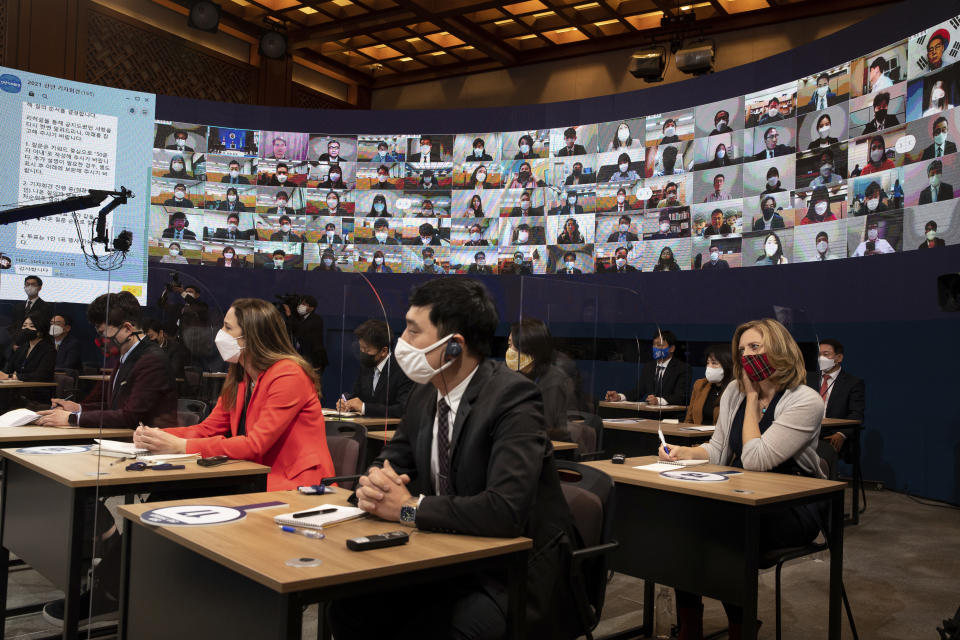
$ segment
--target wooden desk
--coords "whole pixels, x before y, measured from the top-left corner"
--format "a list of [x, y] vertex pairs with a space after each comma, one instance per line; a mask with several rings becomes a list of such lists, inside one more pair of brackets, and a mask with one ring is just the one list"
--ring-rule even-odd
[[209, 379], [216, 379], [225, 380], [227, 376], [227, 372], [202, 372], [202, 378]]
[[55, 444], [88, 443], [94, 438], [121, 439], [125, 440], [132, 439], [133, 429], [57, 427], [48, 427], [31, 425], [16, 427], [0, 427], [0, 445], [9, 447], [14, 445], [18, 448], [46, 444]]
[[27, 382], [19, 380], [5, 380], [0, 382], [0, 391], [15, 389], [40, 388], [51, 388], [56, 387], [56, 382]]
[[89, 374], [87, 375], [82, 375], [78, 376], [78, 380], [82, 381], [91, 382], [102, 382], [110, 380], [110, 374], [97, 374], [95, 375]]
[[[756, 626], [759, 552], [758, 519], [769, 511], [825, 500], [830, 502], [830, 540], [829, 639], [840, 640], [844, 483], [780, 474], [743, 471], [723, 482], [703, 483], [668, 479], [653, 471], [632, 469], [633, 466], [656, 462], [656, 456], [629, 458], [623, 466], [601, 461], [584, 463], [608, 473], [616, 483], [617, 514], [614, 524], [614, 537], [622, 543], [611, 559], [611, 568], [645, 580], [643, 630], [648, 638], [652, 632], [653, 584], [658, 583], [740, 605], [744, 609], [743, 638], [756, 638]], [[735, 470], [705, 463], [692, 469], [701, 472]]]
[[[639, 456], [655, 454], [659, 446], [658, 421], [650, 419], [636, 419], [629, 422], [623, 422], [624, 418], [608, 419], [603, 420], [604, 432], [604, 449], [611, 456], [616, 453], [622, 453], [627, 456]], [[660, 423], [665, 437], [672, 440], [682, 439], [683, 446], [693, 446], [711, 438], [714, 432], [692, 430], [691, 427], [700, 426], [683, 423]]]
[[862, 456], [862, 448], [861, 444], [863, 427], [862, 421], [856, 420], [829, 418], [823, 418], [821, 425], [821, 437], [834, 433], [842, 429], [849, 429], [853, 431], [851, 444], [851, 453], [853, 460], [852, 480], [851, 484], [852, 492], [852, 508], [849, 522], [855, 525], [859, 524], [860, 508], [860, 494], [863, 489], [861, 460]]
[[324, 414], [325, 421], [337, 421], [350, 422], [367, 427], [380, 427], [384, 429], [391, 427], [395, 427], [400, 424], [402, 420], [398, 418], [370, 417], [360, 416], [355, 417], [332, 415]]
[[[327, 528], [322, 541], [280, 531], [272, 519], [276, 515], [328, 503], [344, 504], [346, 493], [311, 496], [285, 491], [149, 504], [120, 506], [120, 515], [129, 522], [124, 539], [120, 638], [179, 638], [183, 640], [216, 638], [301, 639], [302, 608], [310, 603], [379, 592], [476, 572], [503, 569], [508, 575], [510, 598], [508, 622], [511, 637], [522, 637], [525, 612], [525, 581], [527, 554], [533, 543], [528, 538], [496, 539], [411, 530], [410, 542], [403, 546], [357, 553], [346, 549], [345, 539], [406, 528], [399, 524], [366, 517]], [[143, 524], [139, 515], [155, 507], [177, 504], [239, 506], [280, 500], [289, 506], [249, 512], [244, 518], [227, 524], [207, 527], [159, 527]], [[322, 563], [312, 567], [290, 567], [285, 563], [292, 558], [319, 558]], [[371, 615], [376, 615], [376, 597], [371, 598]]]
[[[386, 442], [392, 439], [396, 432], [394, 431], [368, 431], [367, 434], [368, 439]], [[559, 441], [551, 441], [554, 451], [559, 452], [568, 452], [576, 450], [578, 448], [578, 444], [573, 442]], [[372, 461], [373, 457], [369, 460]]]
[[659, 406], [640, 402], [620, 401], [599, 401], [598, 414], [603, 418], [652, 417], [662, 416], [672, 418], [679, 417], [678, 414], [685, 414], [687, 407], [683, 405], [667, 405]]
[[101, 457], [98, 466], [98, 456], [92, 452], [57, 455], [38, 455], [24, 454], [8, 448], [0, 450], [5, 469], [0, 503], [0, 638], [5, 627], [8, 571], [11, 552], [28, 563], [65, 593], [66, 603], [63, 638], [76, 638], [79, 613], [77, 602], [80, 591], [85, 516], [96, 497], [126, 496], [168, 488], [225, 493], [265, 489], [268, 467], [248, 462], [233, 462], [215, 467], [200, 467], [193, 461], [185, 461], [185, 470], [133, 472], [124, 470], [129, 461], [114, 462], [119, 458]]

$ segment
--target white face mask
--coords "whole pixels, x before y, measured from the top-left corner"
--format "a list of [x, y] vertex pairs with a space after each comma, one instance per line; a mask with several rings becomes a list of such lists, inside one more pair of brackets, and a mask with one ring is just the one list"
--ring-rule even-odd
[[485, 172], [478, 172], [476, 178], [477, 176], [477, 181], [481, 183], [485, 182], [487, 175]]
[[942, 100], [945, 96], [945, 92], [941, 89], [934, 89], [931, 94], [931, 101], [937, 101]]
[[39, 288], [33, 285], [29, 285], [24, 287], [24, 291], [27, 296], [31, 298], [36, 296], [39, 292]]
[[927, 240], [932, 242], [932, 241], [936, 239], [936, 231], [932, 230], [926, 232], [925, 236]]
[[627, 262], [626, 259], [622, 258], [616, 258], [615, 262], [618, 268], [621, 268], [625, 266]]
[[628, 129], [620, 128], [617, 135], [618, 139], [622, 142], [626, 142], [629, 138], [630, 134]]
[[243, 347], [238, 344], [238, 339], [228, 334], [224, 329], [220, 329], [216, 335], [215, 340], [215, 344], [221, 357], [225, 362], [232, 363], [238, 363]]
[[379, 266], [380, 265], [382, 265], [384, 260], [382, 257], [375, 257], [374, 259], [374, 263]]
[[526, 154], [530, 152], [530, 146], [526, 144], [523, 144], [519, 146], [521, 153]]
[[520, 202], [520, 206], [521, 210], [526, 211], [530, 209], [531, 204], [529, 200], [521, 200]]
[[427, 360], [427, 354], [449, 341], [454, 335], [450, 334], [429, 346], [419, 349], [412, 346], [401, 337], [397, 342], [394, 354], [399, 366], [409, 379], [418, 384], [427, 384], [438, 374], [453, 364], [454, 360], [450, 360], [435, 370]]
[[825, 164], [820, 167], [820, 175], [825, 178], [829, 178], [832, 172], [832, 165], [828, 164]]
[[338, 206], [339, 202], [337, 200], [333, 199], [328, 199], [327, 202], [328, 210], [334, 210], [338, 208]]
[[705, 373], [706, 378], [710, 383], [715, 384], [721, 382], [723, 378], [723, 371], [722, 367], [707, 366]]
[[629, 224], [620, 224], [619, 227], [619, 231], [622, 233], [627, 233], [629, 230]]
[[620, 172], [626, 174], [629, 169], [629, 164], [627, 163], [621, 163], [620, 162], [619, 167]]
[[385, 182], [387, 179], [387, 175], [385, 174], [378, 174], [378, 182]]
[[769, 117], [775, 117], [779, 112], [777, 108], [769, 108], [767, 112]]
[[170, 248], [172, 249], [169, 249], [169, 254], [174, 257], [179, 255], [180, 251], [180, 250], [174, 248]]
[[54, 337], [58, 337], [63, 334], [64, 330], [62, 326], [56, 325], [51, 325], [49, 333]]
[[872, 198], [866, 200], [866, 204], [868, 211], [872, 211], [876, 210], [879, 205], [879, 198]]
[[826, 85], [822, 85], [824, 86], [819, 86], [817, 87], [817, 91], [820, 96], [825, 96], [830, 88]]
[[385, 242], [387, 238], [387, 232], [375, 232], [375, 236], [379, 242]]
[[775, 176], [767, 179], [767, 185], [772, 188], [775, 187], [779, 184], [779, 178]]
[[186, 147], [186, 140], [184, 139], [177, 139], [176, 142], [177, 147], [182, 148]]
[[474, 148], [474, 155], [479, 158], [483, 156], [484, 149], [481, 147], [477, 147], [479, 148]]
[[333, 238], [335, 235], [335, 230], [327, 230], [326, 232], [326, 236], [329, 238]]
[[237, 200], [237, 196], [232, 194], [227, 196], [227, 200], [230, 202], [234, 202]]
[[833, 368], [836, 364], [835, 360], [821, 355], [818, 358], [818, 364], [820, 371], [826, 371]]
[[869, 240], [874, 241], [876, 241], [878, 237], [878, 230], [876, 229], [869, 229], [867, 235]]
[[329, 180], [332, 182], [339, 182], [341, 178], [341, 174], [337, 173], [333, 173], [329, 174]]
[[292, 227], [288, 224], [285, 224], [281, 225], [281, 231], [284, 233], [289, 233], [291, 228]]
[[826, 254], [828, 250], [829, 246], [826, 241], [819, 241], [816, 246], [817, 251], [821, 254]]
[[185, 194], [185, 192], [180, 190], [176, 190], [174, 196], [175, 194], [175, 199], [180, 200], [184, 198]]
[[672, 136], [676, 134], [676, 127], [673, 126], [669, 126], [664, 129], [664, 137], [668, 137]]
[[769, 242], [765, 244], [764, 249], [767, 256], [772, 257], [775, 255], [778, 249], [778, 245], [774, 242]]
[[527, 241], [529, 237], [529, 233], [526, 231], [521, 231], [519, 232], [518, 233], [518, 241], [522, 243], [527, 242]]
[[828, 207], [827, 202], [823, 201], [819, 201], [814, 205], [814, 209], [816, 214], [822, 216], [826, 212]]
[[567, 201], [569, 205], [575, 205], [577, 201], [577, 197], [575, 196], [568, 196]]
[[225, 253], [224, 256], [225, 260], [230, 261], [233, 259], [234, 255], [233, 253]]
[[182, 163], [173, 163], [173, 170], [179, 172], [184, 170], [184, 164]]
[[431, 242], [432, 238], [430, 237], [425, 237], [421, 236], [420, 238], [422, 245], [427, 245]]
[[877, 163], [881, 162], [881, 161], [884, 156], [884, 151], [881, 149], [875, 149], [870, 151], [870, 157], [872, 162]]
[[946, 142], [947, 134], [945, 133], [939, 133], [934, 136], [934, 140], [937, 145], [942, 145]]
[[333, 259], [331, 258], [323, 258], [322, 262], [325, 266], [330, 267], [333, 263]]
[[660, 223], [659, 228], [660, 232], [667, 232], [670, 228], [670, 227], [669, 223]]
[[285, 174], [278, 174], [276, 175], [277, 179], [281, 184], [286, 182], [288, 176]]
[[828, 125], [818, 129], [818, 133], [820, 138], [823, 139], [827, 138], [831, 127]]
[[227, 226], [228, 230], [232, 232], [236, 232], [238, 228], [238, 225], [233, 223], [229, 223]]
[[281, 269], [283, 268], [284, 260], [282, 259], [275, 259], [274, 261], [275, 269]]
[[298, 305], [297, 310], [298, 315], [302, 316], [303, 317], [307, 316], [309, 312], [307, 307], [306, 306], [301, 304], [302, 305]]
[[569, 261], [565, 263], [565, 268], [568, 272], [572, 272], [575, 268], [575, 262], [569, 262]]
[[710, 254], [710, 258], [712, 262], [716, 262], [718, 261], [720, 256], [719, 252], [711, 252]]
[[479, 242], [482, 238], [482, 237], [481, 233], [471, 233], [470, 235], [471, 241], [475, 242]]
[[721, 148], [722, 149], [717, 150], [716, 156], [721, 159], [725, 158], [726, 154], [726, 150]]
[[721, 130], [727, 126], [727, 120], [721, 119], [716, 124], [716, 129]]
[[626, 198], [627, 197], [621, 194], [617, 196], [617, 200], [618, 204], [621, 204], [625, 202]]
[[237, 170], [231, 170], [229, 173], [231, 177], [231, 178], [235, 178], [239, 177], [239, 173], [241, 173]]

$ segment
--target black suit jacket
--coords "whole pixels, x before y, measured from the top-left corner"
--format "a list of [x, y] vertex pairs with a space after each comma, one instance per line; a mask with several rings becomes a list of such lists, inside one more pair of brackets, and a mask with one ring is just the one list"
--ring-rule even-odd
[[81, 346], [79, 340], [71, 334], [68, 334], [63, 340], [58, 348], [54, 345], [56, 351], [55, 366], [55, 370], [72, 369], [79, 372], [82, 368], [82, 359]]
[[644, 401], [651, 394], [665, 399], [670, 405], [687, 405], [689, 398], [691, 379], [691, 373], [689, 365], [674, 356], [670, 359], [663, 377], [662, 384], [657, 384], [656, 377], [657, 362], [653, 360], [646, 362], [641, 371], [639, 383], [627, 396], [628, 401]]
[[16, 373], [18, 379], [25, 382], [52, 382], [54, 378], [54, 372], [56, 357], [56, 351], [49, 340], [41, 340], [31, 351], [27, 343], [21, 343], [18, 349], [14, 351], [4, 371], [8, 374]]
[[574, 147], [572, 151], [566, 146], [562, 147], [557, 153], [557, 157], [563, 157], [585, 155], [587, 152], [584, 146], [579, 144], [574, 144]]
[[[460, 402], [452, 428], [450, 470], [453, 495], [435, 496], [430, 469], [431, 450], [438, 392], [432, 385], [415, 385], [400, 427], [373, 464], [381, 465], [387, 458], [398, 473], [409, 473], [411, 495], [425, 494], [417, 510], [416, 525], [419, 529], [493, 537], [525, 536], [534, 540], [527, 571], [527, 638], [572, 637], [570, 631], [578, 628], [576, 608], [572, 607], [566, 583], [565, 549], [575, 537], [570, 513], [561, 490], [550, 443], [544, 429], [543, 405], [540, 392], [533, 382], [500, 364], [487, 359], [479, 365]], [[478, 575], [478, 588], [487, 591], [506, 612], [505, 582], [502, 575]]]
[[[941, 248], [946, 246], [944, 240], [940, 238], [934, 238], [934, 248]], [[930, 249], [926, 240], [925, 240], [919, 245], [918, 249]]]
[[[774, 157], [778, 157], [794, 153], [794, 148], [781, 144], [777, 144], [773, 150]], [[760, 152], [756, 153], [753, 157], [754, 160], [761, 160], [767, 158], [767, 150], [765, 146]]]
[[[27, 301], [23, 300], [12, 303], [12, 311], [11, 320], [8, 331], [13, 338], [20, 329], [27, 314], [25, 308]], [[53, 305], [45, 301], [38, 297], [34, 302], [30, 312], [31, 314], [35, 313], [42, 314], [46, 319], [48, 323], [53, 316]]]
[[[937, 202], [953, 199], [953, 187], [949, 183], [941, 182], [938, 191], [938, 195]], [[931, 187], [926, 187], [921, 192], [919, 198], [919, 205], [929, 204], [933, 202], [932, 197]]]
[[[865, 412], [865, 386], [864, 381], [841, 368], [840, 372], [833, 384], [825, 414], [825, 418], [851, 419], [863, 421]], [[808, 385], [819, 393], [822, 380], [820, 372], [809, 372], [808, 377]], [[850, 452], [847, 443], [853, 432], [852, 428], [839, 430], [847, 439], [841, 452], [845, 460], [849, 462]]]
[[[930, 160], [935, 158], [935, 144], [932, 144], [924, 150], [921, 160]], [[956, 153], [957, 149], [956, 144], [949, 140], [944, 143], [944, 148], [943, 155], [946, 155]]]
[[230, 237], [230, 233], [227, 229], [221, 228], [217, 228], [213, 236], [215, 239], [232, 240], [237, 241], [250, 240], [256, 233], [252, 230], [237, 230], [234, 234], [233, 238]]
[[[82, 404], [82, 412], [77, 423], [82, 427], [96, 427], [100, 425], [113, 428], [135, 428], [140, 421], [149, 426], [165, 428], [178, 426], [177, 413], [177, 396], [167, 357], [158, 345], [143, 338], [122, 364], [118, 362], [118, 366], [107, 383], [99, 386]], [[101, 410], [101, 396], [107, 407]]]
[[359, 398], [364, 404], [365, 416], [372, 417], [402, 417], [406, 406], [409, 395], [414, 386], [413, 382], [404, 374], [392, 352], [380, 375], [376, 388], [373, 387], [373, 376], [375, 368], [364, 368], [355, 381], [352, 392], [352, 397]]
[[174, 378], [185, 378], [184, 366], [190, 363], [191, 357], [190, 351], [178, 341], [172, 338], [167, 338], [166, 343], [161, 348], [167, 357], [171, 373]]
[[294, 337], [298, 351], [314, 368], [322, 370], [328, 363], [328, 359], [324, 344], [324, 326], [322, 318], [314, 312], [305, 318], [295, 321]]
[[[888, 114], [885, 118], [883, 126], [885, 130], [900, 124], [896, 116]], [[878, 131], [877, 126], [876, 119], [872, 119], [864, 128], [862, 134], [874, 133]]]

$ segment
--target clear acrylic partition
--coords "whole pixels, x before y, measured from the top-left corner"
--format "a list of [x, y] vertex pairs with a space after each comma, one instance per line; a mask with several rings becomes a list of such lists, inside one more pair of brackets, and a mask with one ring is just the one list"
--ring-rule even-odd
[[[520, 303], [501, 317], [501, 323], [516, 350], [525, 355], [523, 336], [535, 334], [539, 323], [548, 331], [553, 347], [553, 362], [549, 367], [535, 362], [532, 375], [545, 392], [545, 409], [548, 433], [553, 440], [566, 440], [578, 443], [577, 456], [582, 459], [611, 455], [609, 450], [604, 453], [603, 430], [596, 422], [599, 415], [610, 417], [649, 417], [645, 411], [642, 415], [634, 405], [607, 407], [600, 404], [611, 390], [631, 397], [639, 384], [641, 368], [650, 359], [649, 344], [656, 323], [651, 321], [651, 314], [638, 291], [613, 284], [617, 276], [600, 274], [596, 283], [556, 276], [548, 277], [520, 277], [515, 294]], [[567, 424], [560, 423], [556, 417], [564, 412], [555, 405], [566, 401]], [[562, 385], [551, 380], [562, 379]]]

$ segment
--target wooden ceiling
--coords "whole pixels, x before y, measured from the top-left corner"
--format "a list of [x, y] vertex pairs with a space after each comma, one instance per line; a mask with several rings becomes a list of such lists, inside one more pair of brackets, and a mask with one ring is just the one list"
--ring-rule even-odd
[[[482, 0], [218, 0], [223, 10], [222, 24], [251, 33], [264, 30], [269, 22], [283, 24], [292, 54], [336, 75], [372, 89], [401, 85], [479, 72], [667, 41], [679, 35], [691, 37], [766, 25], [883, 3], [876, 0], [713, 0], [687, 3], [674, 0], [523, 0], [511, 3]], [[661, 27], [662, 17], [693, 13], [697, 17], [694, 26]]]

